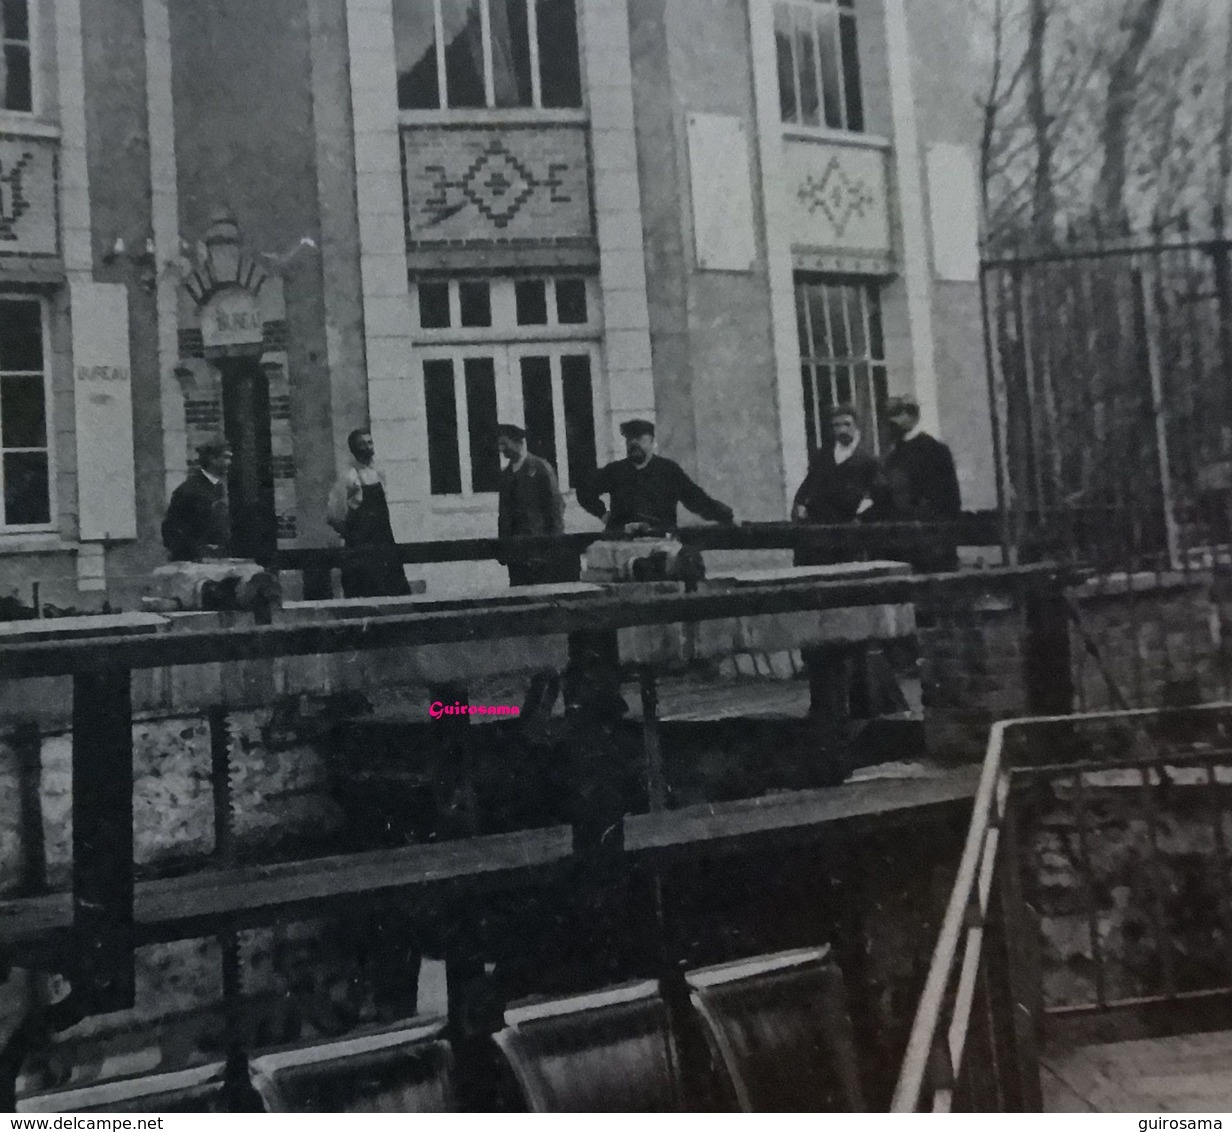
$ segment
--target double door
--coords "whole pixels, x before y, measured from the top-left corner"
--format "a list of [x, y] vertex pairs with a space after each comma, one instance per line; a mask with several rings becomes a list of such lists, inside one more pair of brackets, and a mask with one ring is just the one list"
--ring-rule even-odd
[[417, 351], [419, 373], [423, 382], [431, 494], [466, 498], [496, 492], [500, 468], [496, 430], [499, 423], [514, 423], [526, 428], [528, 449], [555, 466], [562, 490], [574, 489], [597, 465], [595, 409], [597, 350], [594, 344], [566, 341], [429, 347]]

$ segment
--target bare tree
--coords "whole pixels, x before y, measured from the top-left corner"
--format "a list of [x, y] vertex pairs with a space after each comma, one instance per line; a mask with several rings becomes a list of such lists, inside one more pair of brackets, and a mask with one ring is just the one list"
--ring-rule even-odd
[[1095, 206], [1099, 214], [1112, 223], [1119, 223], [1125, 215], [1125, 197], [1130, 129], [1140, 82], [1140, 65], [1159, 19], [1164, 0], [1132, 0], [1121, 21], [1121, 30], [1125, 35], [1124, 46], [1113, 56], [1109, 74], [1102, 133], [1103, 160], [1095, 197]]
[[1051, 134], [1051, 120], [1047, 110], [1044, 56], [1050, 10], [1048, 0], [1029, 0], [1028, 42], [1025, 56], [1027, 75], [1027, 108], [1035, 145], [1030, 217], [1030, 230], [1034, 242], [1038, 244], [1051, 243], [1055, 235], [1056, 205], [1053, 181], [1053, 146]]

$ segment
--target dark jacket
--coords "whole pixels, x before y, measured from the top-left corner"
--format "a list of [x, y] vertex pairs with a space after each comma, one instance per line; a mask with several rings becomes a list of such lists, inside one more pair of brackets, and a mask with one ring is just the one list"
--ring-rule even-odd
[[499, 499], [498, 536], [502, 538], [557, 535], [563, 533], [564, 506], [555, 471], [548, 462], [528, 452], [516, 471], [507, 465], [501, 470], [498, 487]]
[[808, 523], [835, 524], [851, 522], [856, 519], [860, 503], [867, 497], [871, 498], [877, 481], [879, 466], [877, 459], [859, 447], [841, 464], [834, 463], [834, 448], [829, 447], [816, 451], [810, 463], [808, 474], [795, 495], [792, 508], [793, 518], [797, 508], [803, 506], [806, 510]]
[[[820, 524], [840, 524], [855, 522], [862, 501], [873, 496], [878, 481], [879, 463], [876, 458], [859, 447], [841, 464], [834, 463], [834, 447], [829, 446], [815, 452], [805, 479], [795, 495], [792, 506], [792, 519]], [[794, 556], [794, 565], [824, 565], [852, 560], [852, 554], [842, 549], [823, 546], [811, 546], [798, 548]], [[797, 519], [796, 510], [803, 506], [807, 514], [804, 520]]]
[[173, 491], [161, 529], [163, 541], [172, 561], [197, 560], [208, 557], [227, 557], [230, 551], [231, 528], [226, 484], [211, 482], [200, 469], [194, 468], [184, 482]]
[[909, 440], [900, 441], [885, 458], [876, 503], [875, 517], [881, 521], [938, 521], [958, 518], [961, 513], [960, 491], [953, 458], [948, 446], [926, 433], [920, 433]]
[[[610, 463], [598, 471], [578, 492], [578, 502], [587, 511], [606, 522], [609, 529], [619, 529], [630, 523], [643, 522], [655, 529], [668, 530], [677, 528], [677, 509], [679, 504], [702, 519], [729, 524], [733, 518], [732, 509], [708, 496], [673, 460], [655, 455], [640, 470], [627, 458]], [[604, 493], [610, 496], [610, 506], [606, 511], [600, 498]]]

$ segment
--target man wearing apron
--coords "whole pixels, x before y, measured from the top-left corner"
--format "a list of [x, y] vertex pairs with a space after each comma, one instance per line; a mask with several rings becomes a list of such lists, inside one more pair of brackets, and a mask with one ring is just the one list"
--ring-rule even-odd
[[[331, 526], [341, 535], [348, 551], [395, 546], [382, 475], [374, 465], [374, 446], [370, 431], [358, 428], [348, 436], [348, 446], [356, 461], [338, 480], [330, 496], [327, 518]], [[342, 588], [345, 597], [403, 596], [411, 592], [402, 565], [394, 560], [350, 563], [342, 569]]]

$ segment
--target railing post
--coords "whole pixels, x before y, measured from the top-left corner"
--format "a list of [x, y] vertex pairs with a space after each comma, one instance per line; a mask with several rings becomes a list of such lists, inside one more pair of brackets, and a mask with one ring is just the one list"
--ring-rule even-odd
[[1020, 871], [1018, 825], [1011, 794], [999, 836], [999, 860], [992, 896], [991, 932], [985, 937], [985, 946], [990, 948], [989, 961], [995, 1039], [1006, 1053], [1013, 1079], [1002, 1084], [1007, 1111], [1042, 1112], [1037, 1042], [1039, 987], [1038, 924], [1023, 896]]
[[595, 979], [609, 978], [614, 973], [624, 891], [622, 871], [624, 852], [624, 759], [616, 731], [626, 708], [620, 690], [619, 657], [615, 633], [574, 633], [570, 639], [570, 656], [563, 686], [573, 787], [572, 842], [575, 865], [575, 928], [579, 940], [595, 940], [590, 961]]
[[134, 1003], [133, 918], [133, 793], [131, 672], [118, 667], [101, 672], [78, 673], [73, 680], [72, 777], [73, 909], [78, 958], [72, 981], [85, 1013], [104, 1013], [131, 1007]]
[[1024, 673], [1029, 711], [1031, 715], [1065, 715], [1073, 712], [1075, 696], [1070, 649], [1069, 619], [1061, 578], [1055, 577], [1029, 582], [1025, 589], [1025, 612]]

